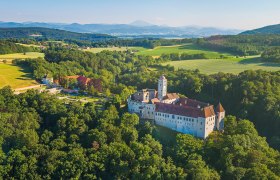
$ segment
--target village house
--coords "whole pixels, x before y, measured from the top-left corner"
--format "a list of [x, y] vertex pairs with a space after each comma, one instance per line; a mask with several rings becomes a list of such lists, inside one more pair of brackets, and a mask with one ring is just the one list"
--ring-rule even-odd
[[86, 89], [91, 86], [93, 86], [98, 92], [102, 92], [102, 83], [101, 79], [98, 79], [88, 78], [84, 76], [74, 75], [76, 76], [67, 76], [57, 81], [56, 82], [60, 84], [64, 80], [76, 80], [77, 82], [77, 86], [80, 88], [85, 90]]
[[203, 138], [203, 139], [207, 138], [210, 133], [215, 130], [222, 131], [224, 127], [224, 123], [225, 111], [220, 102], [214, 109], [214, 106], [210, 104], [187, 98], [180, 98], [178, 94], [174, 93], [167, 93], [167, 79], [163, 76], [161, 76], [158, 81], [158, 90], [150, 89], [144, 89], [137, 92], [130, 96], [128, 100], [128, 112], [133, 113], [139, 114], [140, 118], [153, 120], [157, 124], [174, 130], [181, 133], [190, 134], [196, 137]]
[[54, 81], [52, 77], [48, 77], [48, 75], [45, 75], [42, 79], [42, 83], [49, 87], [53, 85]]

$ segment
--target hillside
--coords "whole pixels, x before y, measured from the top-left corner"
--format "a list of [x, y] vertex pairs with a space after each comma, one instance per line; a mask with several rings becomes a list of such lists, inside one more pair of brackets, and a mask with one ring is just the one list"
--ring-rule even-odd
[[0, 38], [44, 38], [56, 40], [72, 39], [73, 40], [83, 40], [94, 41], [108, 39], [114, 38], [113, 36], [102, 34], [79, 33], [62, 30], [45, 28], [37, 27], [21, 27], [19, 28], [0, 28]]
[[280, 24], [276, 24], [278, 25], [273, 25], [267, 26], [260, 28], [256, 29], [243, 32], [241, 34], [249, 35], [260, 34], [280, 34]]
[[25, 46], [23, 46], [12, 42], [4, 41], [0, 41], [0, 54], [5, 54], [18, 53], [31, 52], [35, 51], [39, 51], [39, 49], [35, 47], [29, 46], [31, 47]]
[[84, 24], [74, 23], [70, 24], [52, 23], [43, 23], [33, 22], [27, 23], [5, 22], [0, 22], [0, 28], [28, 27], [38, 27], [51, 28], [70, 31], [72, 32], [85, 33], [102, 33], [124, 37], [135, 37], [133, 36], [150, 37], [203, 37], [215, 35], [232, 35], [237, 34], [241, 32], [240, 30], [230, 29], [224, 29], [209, 27], [185, 26], [180, 27], [176, 27], [157, 25], [151, 24], [144, 21], [136, 21], [129, 24]]

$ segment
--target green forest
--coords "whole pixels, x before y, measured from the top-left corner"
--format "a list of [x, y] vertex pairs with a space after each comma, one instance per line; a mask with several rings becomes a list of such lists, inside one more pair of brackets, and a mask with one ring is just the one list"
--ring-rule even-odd
[[[105, 109], [100, 110], [95, 103], [83, 103], [76, 102], [66, 103], [53, 95], [32, 90], [15, 96], [11, 88], [7, 87], [0, 90], [0, 178], [5, 179], [200, 179], [280, 179], [280, 173], [280, 110], [280, 71], [274, 72], [259, 70], [255, 71], [249, 70], [239, 74], [221, 73], [206, 75], [201, 73], [197, 70], [176, 69], [171, 66], [163, 66], [159, 63], [173, 59], [206, 59], [205, 54], [163, 54], [159, 58], [143, 55], [138, 55], [129, 49], [125, 51], [103, 51], [99, 53], [86, 52], [72, 44], [78, 43], [88, 43], [88, 41], [73, 40], [71, 45], [63, 45], [31, 39], [14, 39], [4, 43], [3, 47], [14, 52], [19, 50], [11, 45], [20, 42], [44, 44], [45, 48], [41, 51], [45, 54], [44, 58], [29, 59], [23, 60], [18, 59], [13, 61], [13, 65], [29, 67], [33, 78], [39, 81], [46, 75], [57, 79], [73, 75], [83, 75], [90, 78], [101, 78], [105, 96], [111, 97], [105, 105]], [[225, 128], [224, 132], [214, 132], [205, 140], [200, 140], [189, 135], [177, 134], [174, 141], [165, 140], [158, 131], [156, 125], [139, 119], [137, 115], [127, 113], [126, 100], [135, 90], [145, 88], [156, 88], [158, 77], [163, 74], [168, 78], [168, 91], [181, 93], [179, 95], [215, 104], [221, 102], [226, 110]], [[277, 38], [271, 38], [269, 43], [261, 37], [256, 39], [251, 36], [215, 37], [207, 39], [192, 39], [198, 46], [216, 49], [220, 52], [225, 51], [242, 56], [247, 55], [262, 54], [263, 61], [277, 62], [279, 51]], [[108, 42], [120, 43], [117, 45], [145, 46], [152, 48], [159, 45], [171, 45], [188, 43], [191, 39], [175, 40], [137, 39], [139, 40], [111, 40], [99, 42], [101, 47]], [[154, 72], [151, 68], [158, 69]]]
[[280, 47], [273, 47], [275, 48], [271, 48], [266, 50], [262, 53], [262, 57], [264, 61], [273, 62], [280, 63]]
[[4, 54], [17, 53], [23, 53], [27, 52], [40, 51], [40, 49], [35, 47], [30, 47], [19, 45], [9, 41], [1, 40], [0, 43], [0, 54]]
[[14, 95], [10, 88], [2, 88], [0, 92], [0, 111], [1, 146], [0, 155], [0, 174], [3, 179], [101, 179], [218, 179], [280, 179], [280, 156], [279, 152], [269, 147], [265, 139], [259, 136], [251, 121], [238, 119], [233, 116], [227, 116], [225, 123], [225, 133], [213, 133], [205, 142], [189, 135], [177, 134], [175, 144], [161, 143], [154, 134], [154, 126], [147, 122], [140, 125], [138, 115], [123, 113], [114, 106], [110, 104], [105, 111], [97, 111], [94, 104], [88, 103], [83, 106], [77, 102], [66, 105], [60, 100], [50, 95], [33, 91], [18, 95]]
[[240, 56], [257, 55], [261, 54], [262, 52], [268, 48], [280, 46], [280, 36], [278, 35], [274, 35], [270, 34], [272, 35], [251, 35], [219, 36], [214, 36], [207, 38], [205, 38], [197, 39], [196, 43], [201, 46], [212, 50], [222, 51], [232, 53]]
[[103, 34], [98, 34], [82, 33], [78, 33], [62, 30], [45, 28], [37, 27], [23, 27], [21, 28], [0, 28], [0, 39], [36, 39], [40, 40], [44, 39], [45, 40], [49, 39], [54, 40], [63, 40], [67, 39], [78, 40], [96, 41], [115, 38], [115, 37], [109, 35]]

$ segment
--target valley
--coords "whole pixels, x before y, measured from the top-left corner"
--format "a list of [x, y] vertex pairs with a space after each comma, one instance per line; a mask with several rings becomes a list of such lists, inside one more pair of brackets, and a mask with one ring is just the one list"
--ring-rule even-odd
[[243, 35], [182, 39], [167, 39], [147, 38], [123, 39], [104, 34], [75, 33], [62, 30], [55, 30], [43, 28], [3, 29], [0, 38], [0, 74], [0, 178], [7, 179], [187, 179], [279, 179], [280, 175], [280, 136], [279, 132], [280, 76], [280, 35]]

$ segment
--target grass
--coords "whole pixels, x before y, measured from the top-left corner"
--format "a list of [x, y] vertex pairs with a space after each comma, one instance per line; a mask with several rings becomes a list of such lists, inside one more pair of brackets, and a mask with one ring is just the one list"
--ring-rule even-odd
[[198, 69], [203, 73], [206, 74], [212, 74], [220, 72], [237, 74], [243, 71], [248, 70], [256, 70], [260, 69], [270, 71], [279, 71], [280, 69], [280, 64], [274, 63], [268, 63], [262, 62], [260, 58], [258, 57], [252, 56], [254, 57], [240, 58], [218, 59], [196, 60], [192, 60], [174, 61], [161, 64], [164, 65], [168, 65], [168, 64], [175, 67], [175, 69], [179, 69], [179, 68], [191, 70]]
[[24, 56], [24, 53], [20, 53], [8, 54], [0, 55], [0, 61], [7, 60], [7, 61], [9, 64], [12, 60], [17, 59], [23, 59], [32, 58], [32, 59], [40, 57], [44, 57], [44, 53], [34, 52], [27, 52]]
[[134, 47], [107, 47], [105, 48], [96, 48], [84, 49], [84, 51], [88, 51], [94, 53], [98, 53], [105, 50], [112, 51], [125, 51], [129, 49], [131, 49]]
[[19, 88], [35, 85], [38, 83], [34, 80], [33, 80], [30, 72], [28, 69], [28, 68], [16, 66], [11, 64], [0, 64], [0, 88], [10, 85], [13, 89], [15, 88]]
[[152, 56], [157, 57], [163, 54], [163, 53], [168, 54], [173, 53], [177, 53], [182, 54], [180, 53], [197, 54], [203, 53], [209, 58], [220, 58], [220, 55], [228, 56], [232, 56], [231, 54], [218, 52], [209, 50], [202, 48], [199, 47], [191, 43], [183, 45], [167, 46], [160, 46], [153, 49], [137, 48], [133, 48], [136, 50], [138, 50], [139, 51], [135, 54], [144, 55], [148, 55]]
[[41, 47], [39, 45], [33, 44], [28, 44], [16, 43], [16, 44], [27, 47]]

